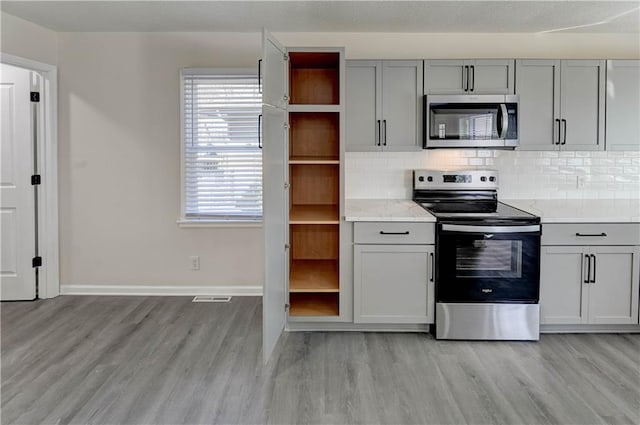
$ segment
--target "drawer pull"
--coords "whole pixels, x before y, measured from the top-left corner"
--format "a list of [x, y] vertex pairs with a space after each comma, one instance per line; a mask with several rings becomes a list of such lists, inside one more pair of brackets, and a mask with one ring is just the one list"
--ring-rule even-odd
[[401, 232], [386, 232], [381, 230], [379, 233], [382, 235], [409, 235], [410, 233], [409, 231]]
[[576, 233], [575, 235], [578, 237], [606, 237], [607, 235], [607, 234], [603, 232], [599, 234], [588, 234]]

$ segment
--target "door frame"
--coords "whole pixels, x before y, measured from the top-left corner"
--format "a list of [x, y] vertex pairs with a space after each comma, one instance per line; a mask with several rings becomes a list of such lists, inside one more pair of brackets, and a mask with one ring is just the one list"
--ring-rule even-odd
[[42, 258], [42, 263], [38, 276], [38, 298], [43, 299], [57, 297], [60, 293], [59, 264], [58, 178], [58, 163], [57, 159], [58, 149], [57, 126], [57, 66], [13, 55], [0, 52], [0, 63], [26, 69], [38, 73], [42, 78], [41, 91], [43, 99], [39, 106], [39, 116], [44, 118], [39, 122], [40, 130], [40, 136], [37, 143], [38, 155], [37, 159], [39, 172], [42, 177], [42, 183], [38, 192], [38, 232], [39, 254]]

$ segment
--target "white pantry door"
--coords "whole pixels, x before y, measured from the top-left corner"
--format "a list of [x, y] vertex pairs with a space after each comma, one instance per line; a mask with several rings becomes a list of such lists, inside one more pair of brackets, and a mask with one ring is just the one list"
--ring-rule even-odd
[[9, 300], [31, 300], [35, 298], [35, 271], [31, 263], [35, 253], [35, 209], [34, 191], [31, 185], [31, 178], [33, 167], [33, 149], [31, 123], [30, 82], [31, 75], [30, 71], [2, 64], [0, 70], [0, 142], [1, 146], [0, 181], [0, 255], [1, 259], [0, 280], [0, 299], [4, 301]]
[[286, 50], [265, 30], [263, 40], [263, 99], [262, 116], [263, 164], [263, 217], [265, 244], [265, 274], [263, 294], [263, 361], [267, 363], [283, 331], [286, 322], [287, 286], [287, 223], [286, 219], [288, 194], [288, 190], [285, 184], [287, 180], [287, 112], [284, 107], [286, 67], [285, 58]]

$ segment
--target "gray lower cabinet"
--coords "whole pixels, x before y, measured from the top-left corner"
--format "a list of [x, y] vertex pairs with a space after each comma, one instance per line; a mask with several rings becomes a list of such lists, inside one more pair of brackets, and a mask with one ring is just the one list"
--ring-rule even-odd
[[640, 275], [640, 247], [636, 246], [541, 246], [541, 276], [540, 291], [541, 325], [582, 325], [587, 324], [600, 325], [639, 324], [638, 310]]
[[354, 323], [434, 323], [434, 294], [433, 267], [434, 245], [375, 245], [355, 244], [354, 249]]
[[606, 150], [640, 150], [640, 60], [608, 60], [606, 76], [607, 80], [606, 101]]
[[514, 94], [514, 59], [476, 59], [474, 60], [424, 60], [425, 94]]
[[422, 93], [423, 89], [422, 61], [368, 61], [355, 60], [346, 62], [346, 151], [419, 151], [422, 145], [421, 126]]
[[605, 60], [516, 60], [516, 92], [519, 96], [520, 117], [520, 150], [604, 150], [605, 122]]

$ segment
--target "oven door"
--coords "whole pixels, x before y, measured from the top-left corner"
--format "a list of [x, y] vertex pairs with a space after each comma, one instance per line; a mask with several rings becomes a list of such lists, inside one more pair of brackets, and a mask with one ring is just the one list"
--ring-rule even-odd
[[540, 238], [541, 234], [540, 225], [500, 225], [492, 226], [457, 224], [440, 224], [438, 229], [436, 283], [436, 302], [449, 302], [538, 303], [539, 292]]

